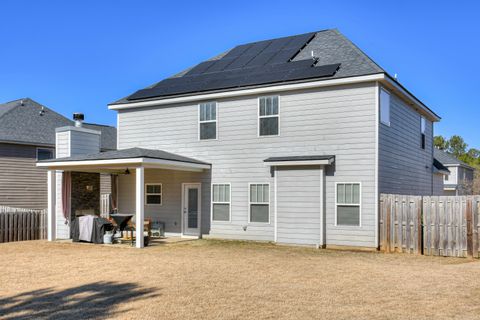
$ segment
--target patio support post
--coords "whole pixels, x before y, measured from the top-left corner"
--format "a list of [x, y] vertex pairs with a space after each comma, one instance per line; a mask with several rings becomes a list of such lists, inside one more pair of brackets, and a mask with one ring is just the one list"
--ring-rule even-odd
[[47, 179], [48, 177], [47, 184], [48, 191], [47, 220], [47, 237], [48, 241], [54, 241], [56, 238], [56, 209], [55, 211], [56, 203], [56, 177], [55, 170], [48, 170]]
[[136, 170], [136, 232], [136, 248], [143, 248], [144, 246], [144, 198], [144, 167], [137, 167]]

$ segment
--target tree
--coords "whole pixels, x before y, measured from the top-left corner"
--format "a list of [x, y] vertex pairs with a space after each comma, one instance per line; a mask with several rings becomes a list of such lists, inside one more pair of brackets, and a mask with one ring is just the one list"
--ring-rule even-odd
[[448, 147], [448, 142], [444, 137], [439, 135], [434, 137], [434, 146], [439, 149], [442, 150], [446, 150]]
[[447, 151], [452, 154], [456, 157], [458, 158], [465, 154], [466, 154], [466, 149], [468, 145], [465, 142], [462, 137], [461, 137], [457, 135], [453, 135], [448, 141], [448, 146]]

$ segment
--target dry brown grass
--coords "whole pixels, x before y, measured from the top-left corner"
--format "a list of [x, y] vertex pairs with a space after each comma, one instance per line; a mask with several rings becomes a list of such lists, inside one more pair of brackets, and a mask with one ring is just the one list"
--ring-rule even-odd
[[480, 262], [466, 259], [421, 257], [375, 253], [346, 252], [275, 246], [271, 244], [202, 240], [151, 247], [140, 251], [135, 249], [68, 243], [49, 243], [42, 241], [0, 244], [0, 319], [16, 318], [78, 319], [87, 318], [149, 319], [308, 319], [312, 318], [359, 319], [396, 319], [448, 318], [471, 319], [480, 317]]

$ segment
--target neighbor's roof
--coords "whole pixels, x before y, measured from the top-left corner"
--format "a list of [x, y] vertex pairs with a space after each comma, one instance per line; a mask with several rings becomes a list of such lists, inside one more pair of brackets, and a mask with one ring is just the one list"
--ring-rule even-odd
[[446, 166], [453, 165], [458, 165], [469, 168], [470, 168], [474, 169], [470, 166], [449, 153], [446, 152], [442, 150], [435, 148], [434, 149], [434, 157], [439, 160], [442, 164]]
[[434, 158], [433, 161], [433, 165], [436, 172], [444, 174], [449, 174], [450, 172], [450, 170], [441, 163], [438, 159]]
[[39, 161], [40, 163], [57, 162], [84, 161], [107, 160], [121, 159], [144, 158], [156, 159], [173, 161], [198, 164], [210, 165], [208, 163], [191, 158], [171, 153], [161, 150], [137, 148], [130, 148], [119, 150], [109, 151], [92, 154], [80, 155], [70, 157], [50, 159], [48, 160]]
[[[0, 142], [26, 144], [48, 146], [55, 146], [55, 128], [74, 125], [73, 121], [29, 98], [25, 98], [5, 103], [0, 105]], [[112, 150], [116, 149], [116, 128], [109, 126], [85, 123], [83, 127], [101, 131], [101, 148], [104, 150]], [[40, 114], [43, 107], [43, 115]]]
[[[175, 96], [210, 91], [226, 90], [234, 88], [270, 85], [276, 83], [294, 82], [341, 78], [384, 73], [385, 71], [336, 29], [322, 31], [275, 39], [244, 44], [231, 49], [226, 52], [146, 88], [138, 91], [131, 95], [112, 104], [128, 103], [168, 96]], [[312, 50], [315, 57], [315, 62], [312, 58]]]

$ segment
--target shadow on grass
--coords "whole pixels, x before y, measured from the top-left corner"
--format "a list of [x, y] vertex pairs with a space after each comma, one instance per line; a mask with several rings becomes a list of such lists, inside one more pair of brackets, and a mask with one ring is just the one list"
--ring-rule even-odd
[[49, 288], [27, 292], [9, 297], [0, 297], [0, 319], [90, 319], [107, 318], [112, 317], [118, 313], [114, 310], [120, 305], [133, 300], [144, 299], [157, 296], [156, 289], [150, 288], [141, 288], [137, 285], [132, 283], [102, 282], [98, 282], [62, 290], [56, 290], [53, 288]]

